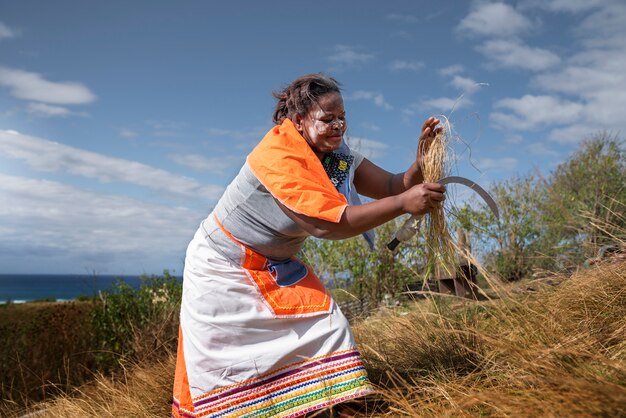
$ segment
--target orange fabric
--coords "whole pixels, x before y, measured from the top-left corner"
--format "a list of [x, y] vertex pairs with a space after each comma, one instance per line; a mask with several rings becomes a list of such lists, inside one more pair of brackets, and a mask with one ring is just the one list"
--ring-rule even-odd
[[242, 244], [224, 228], [214, 214], [215, 221], [224, 233], [244, 250], [244, 258], [242, 266], [257, 286], [265, 300], [276, 316], [304, 316], [319, 313], [329, 313], [332, 307], [332, 299], [327, 289], [309, 266], [307, 266], [307, 276], [294, 285], [283, 287], [279, 287], [267, 268], [267, 258]]
[[274, 312], [278, 316], [296, 316], [326, 312], [330, 312], [331, 304], [332, 299], [318, 277], [307, 266], [308, 272], [306, 277], [294, 285], [286, 287], [282, 287], [278, 286], [268, 270], [254, 270], [248, 269], [249, 275], [255, 282], [266, 300]]
[[[183, 344], [182, 327], [179, 326], [179, 335], [177, 353], [177, 357], [175, 373], [173, 393], [174, 401], [172, 407], [172, 416], [176, 418], [184, 417], [188, 417], [191, 415], [189, 412], [193, 413], [194, 409], [190, 392], [186, 366], [184, 355]], [[180, 403], [177, 406], [176, 402]]]
[[292, 211], [312, 217], [338, 223], [348, 203], [345, 197], [337, 191], [325, 172], [320, 160], [315, 154], [308, 144], [289, 119], [285, 119], [282, 124], [274, 127], [263, 139], [247, 157], [248, 164], [253, 173], [275, 198]]

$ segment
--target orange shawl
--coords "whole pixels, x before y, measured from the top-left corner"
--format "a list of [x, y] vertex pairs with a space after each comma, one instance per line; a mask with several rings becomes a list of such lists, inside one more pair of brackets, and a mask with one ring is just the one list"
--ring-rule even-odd
[[338, 223], [348, 203], [345, 197], [339, 193], [328, 177], [319, 159], [290, 120], [286, 118], [282, 123], [270, 130], [262, 140], [247, 157], [247, 162], [252, 172], [274, 197], [285, 206], [294, 212], [324, 220]]

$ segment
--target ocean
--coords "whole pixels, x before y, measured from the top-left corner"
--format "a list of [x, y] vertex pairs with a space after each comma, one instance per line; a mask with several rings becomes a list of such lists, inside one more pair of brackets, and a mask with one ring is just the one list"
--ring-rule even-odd
[[9, 302], [16, 303], [22, 303], [35, 300], [50, 299], [60, 301], [76, 299], [80, 296], [97, 296], [99, 291], [110, 290], [115, 282], [121, 280], [138, 289], [140, 283], [140, 276], [126, 275], [103, 275], [41, 274], [0, 274], [0, 304]]

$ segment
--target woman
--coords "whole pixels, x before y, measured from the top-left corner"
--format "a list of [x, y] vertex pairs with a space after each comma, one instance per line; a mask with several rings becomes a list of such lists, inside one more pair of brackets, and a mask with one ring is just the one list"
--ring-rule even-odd
[[[339, 84], [332, 78], [318, 73], [299, 77], [283, 90], [274, 94], [278, 101], [273, 118], [275, 125], [255, 148], [212, 212], [202, 223], [188, 247], [185, 261], [179, 344], [174, 391], [173, 416], [299, 416], [368, 394], [372, 391], [346, 319], [314, 272], [294, 256], [308, 235], [328, 239], [344, 239], [360, 234], [404, 214], [422, 215], [444, 200], [444, 188], [437, 183], [424, 184], [417, 160], [405, 173], [392, 175], [349, 148], [343, 140], [347, 125]], [[431, 117], [424, 124], [421, 137], [426, 149], [434, 137], [439, 121]], [[359, 205], [357, 193], [377, 200]]]

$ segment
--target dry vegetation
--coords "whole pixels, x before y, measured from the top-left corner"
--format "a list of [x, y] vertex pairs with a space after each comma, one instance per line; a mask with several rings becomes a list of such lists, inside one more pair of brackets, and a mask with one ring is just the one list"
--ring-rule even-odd
[[[623, 416], [626, 403], [626, 262], [608, 262], [579, 271], [570, 277], [559, 277], [492, 288], [499, 297], [484, 302], [472, 302], [436, 296], [417, 302], [407, 310], [383, 312], [355, 325], [354, 329], [372, 381], [379, 387], [379, 395], [370, 402], [368, 416], [603, 416], [610, 417]], [[99, 375], [93, 383], [82, 387], [71, 394], [34, 407], [38, 417], [148, 417], [167, 416], [174, 365], [173, 354], [168, 354], [148, 364], [138, 364], [126, 368], [118, 380]]]
[[[69, 388], [90, 378], [95, 364], [92, 353], [93, 349], [89, 319], [93, 305], [87, 301], [62, 302], [43, 302], [0, 305], [0, 392], [4, 401], [9, 400], [19, 403], [40, 399], [60, 390]], [[50, 387], [50, 382], [54, 382], [54, 387]]]
[[356, 329], [371, 377], [381, 386], [380, 396], [386, 403], [379, 416], [605, 416], [610, 417], [623, 416], [626, 403], [626, 262], [579, 271], [570, 278], [551, 278], [552, 286], [534, 282], [529, 288], [502, 288], [502, 293], [517, 289], [524, 293], [470, 306], [459, 302], [447, 303], [430, 302], [403, 316], [384, 316], [364, 322]]

